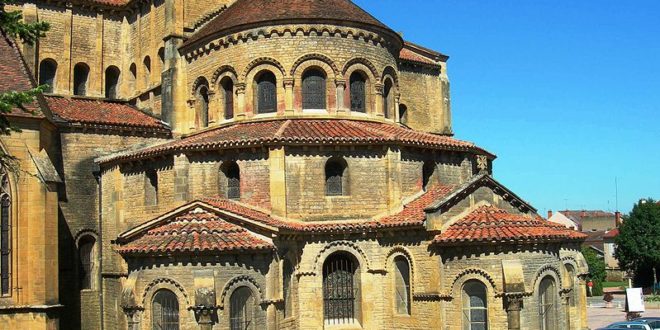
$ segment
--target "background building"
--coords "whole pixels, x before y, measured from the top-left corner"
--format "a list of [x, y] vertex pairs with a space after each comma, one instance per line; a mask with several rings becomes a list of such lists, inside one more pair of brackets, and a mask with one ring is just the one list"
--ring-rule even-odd
[[[471, 143], [453, 138], [446, 55], [402, 40], [401, 36], [348, 0], [120, 1], [28, 1], [19, 6], [27, 20], [49, 21], [53, 28], [35, 47], [21, 46], [22, 56], [9, 68], [33, 85], [32, 79], [53, 86], [38, 104], [44, 116], [34, 118], [31, 159], [20, 148], [13, 151], [38, 177], [30, 177], [33, 187], [12, 189], [12, 233], [36, 220], [33, 246], [15, 242], [9, 259], [18, 264], [23, 253], [36, 268], [26, 273], [4, 272], [14, 277], [1, 301], [0, 321], [22, 328], [105, 329], [312, 329], [342, 327], [373, 329], [467, 328], [520, 329], [530, 324], [543, 329], [581, 329], [586, 327], [585, 262], [579, 250], [585, 235], [541, 219], [535, 208], [492, 178], [494, 155]], [[18, 288], [37, 296], [33, 301], [22, 301]], [[3, 146], [10, 146], [16, 136], [2, 137]], [[9, 40], [4, 40], [9, 50], [18, 54]]]

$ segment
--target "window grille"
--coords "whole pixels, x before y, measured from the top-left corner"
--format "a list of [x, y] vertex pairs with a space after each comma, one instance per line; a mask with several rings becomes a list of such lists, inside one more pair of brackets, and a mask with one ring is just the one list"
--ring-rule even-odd
[[366, 94], [365, 92], [366, 88], [366, 83], [365, 79], [362, 74], [358, 72], [354, 72], [350, 77], [350, 91], [351, 111], [360, 112], [366, 112]]
[[487, 297], [486, 288], [483, 283], [476, 281], [470, 281], [464, 284], [462, 297], [463, 307], [463, 330], [484, 330], [488, 329], [487, 306]]
[[539, 288], [539, 295], [538, 302], [540, 326], [540, 330], [556, 330], [556, 305], [555, 296], [556, 294], [554, 281], [551, 277], [546, 277], [541, 282]]
[[270, 113], [278, 111], [277, 110], [276, 79], [275, 75], [268, 71], [266, 71], [259, 75], [257, 82], [258, 97], [257, 100], [258, 109], [258, 113]]
[[39, 72], [39, 85], [48, 85], [48, 88], [44, 92], [48, 93], [52, 93], [54, 88], [55, 79], [57, 68], [57, 63], [50, 59], [45, 59], [40, 63]]
[[336, 254], [329, 257], [324, 264], [323, 271], [324, 312], [324, 318], [327, 324], [350, 324], [355, 322], [356, 312], [356, 301], [358, 287], [355, 282], [356, 266], [350, 257], [344, 254]]
[[179, 306], [177, 298], [175, 294], [168, 290], [159, 290], [154, 297], [152, 307], [152, 330], [179, 330]]
[[229, 78], [224, 78], [222, 84], [223, 91], [224, 107], [224, 118], [228, 120], [233, 118], [234, 103], [233, 94], [233, 81]]
[[79, 245], [80, 271], [80, 277], [81, 289], [92, 289], [92, 275], [94, 263], [93, 256], [93, 251], [95, 243], [94, 239], [86, 236], [81, 239]]
[[303, 75], [302, 90], [302, 97], [303, 109], [326, 109], [326, 79], [323, 73], [318, 70], [309, 70]]
[[408, 261], [402, 256], [395, 257], [395, 300], [397, 313], [402, 314], [410, 314], [410, 269]]
[[326, 164], [325, 170], [326, 188], [326, 196], [340, 196], [344, 194], [344, 178], [346, 166], [341, 160], [331, 159]]
[[255, 330], [254, 320], [254, 312], [255, 304], [251, 289], [247, 287], [240, 287], [233, 292], [230, 299], [230, 316], [231, 330]]

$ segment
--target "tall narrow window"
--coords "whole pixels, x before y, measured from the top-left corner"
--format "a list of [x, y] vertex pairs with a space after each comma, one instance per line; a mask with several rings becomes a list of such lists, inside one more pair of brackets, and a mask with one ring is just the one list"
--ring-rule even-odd
[[226, 180], [226, 197], [229, 199], [239, 200], [241, 195], [240, 174], [240, 169], [237, 163], [233, 161], [228, 161], [230, 162], [225, 162], [221, 168], [222, 173], [223, 173]]
[[346, 190], [346, 175], [347, 165], [346, 161], [340, 158], [332, 158], [327, 161], [325, 168], [325, 173], [326, 195], [329, 196], [340, 196], [345, 194]]
[[257, 88], [257, 101], [256, 99], [258, 113], [272, 113], [277, 111], [277, 100], [276, 77], [272, 72], [268, 71], [264, 71], [258, 75], [256, 82]]
[[303, 109], [326, 109], [326, 79], [324, 73], [317, 69], [310, 69], [303, 74], [302, 81], [302, 97]]
[[407, 106], [403, 104], [400, 104], [399, 107], [399, 120], [401, 124], [407, 125], [408, 121]]
[[350, 77], [350, 93], [351, 111], [366, 113], [366, 80], [363, 74], [359, 72], [353, 72]]
[[196, 108], [196, 126], [199, 128], [203, 128], [208, 127], [209, 101], [209, 91], [208, 86], [205, 81], [204, 83], [198, 86], [195, 94], [196, 94], [197, 103]]
[[540, 326], [540, 330], [557, 330], [556, 300], [555, 297], [557, 293], [555, 287], [555, 281], [550, 277], [545, 277], [541, 282], [539, 288], [538, 306]]
[[117, 97], [119, 80], [120, 76], [120, 70], [115, 66], [109, 66], [105, 72], [105, 97], [109, 99], [116, 99]]
[[432, 184], [433, 182], [433, 176], [435, 172], [435, 164], [431, 161], [425, 161], [422, 170], [422, 187], [425, 192]]
[[179, 330], [179, 304], [176, 296], [173, 292], [163, 289], [158, 291], [154, 296], [152, 304], [152, 330]]
[[0, 291], [1, 295], [11, 295], [11, 214], [10, 210], [11, 204], [11, 198], [9, 185], [8, 174], [2, 169], [0, 173], [0, 224]]
[[41, 61], [39, 68], [39, 85], [48, 85], [44, 92], [48, 93], [52, 93], [54, 89], [55, 85], [55, 80], [57, 69], [57, 64], [54, 60], [50, 59], [45, 59]]
[[221, 80], [221, 85], [223, 94], [224, 112], [224, 119], [228, 120], [233, 118], [234, 114], [234, 84], [232, 78], [226, 77]]
[[74, 68], [74, 95], [83, 96], [87, 95], [87, 88], [89, 72], [89, 67], [84, 63], [77, 63]]
[[410, 269], [408, 261], [404, 256], [398, 256], [394, 259], [395, 273], [394, 271], [395, 280], [394, 278], [395, 286], [395, 297], [396, 310], [398, 314], [410, 314]]
[[465, 282], [462, 293], [463, 313], [463, 330], [484, 330], [488, 329], [487, 300], [487, 292], [484, 284], [475, 280]]
[[231, 330], [255, 330], [256, 326], [254, 323], [254, 316], [255, 302], [250, 288], [246, 287], [240, 287], [233, 292], [230, 298], [230, 314]]
[[392, 82], [389, 78], [385, 82], [383, 92], [383, 114], [385, 118], [390, 118], [392, 114], [392, 109], [394, 105], [394, 99], [392, 87]]
[[158, 55], [160, 67], [160, 70], [163, 71], [165, 63], [165, 51], [164, 47], [161, 47], [158, 51]]
[[156, 170], [147, 170], [145, 173], [144, 185], [145, 203], [146, 206], [150, 206], [157, 205], [158, 199], [158, 176]]
[[144, 87], [147, 88], [150, 86], [151, 78], [151, 61], [149, 56], [146, 56], [143, 61], [144, 75]]
[[80, 285], [80, 289], [91, 289], [93, 285], [93, 276], [92, 276], [94, 268], [94, 253], [95, 239], [90, 236], [85, 236], [80, 239], [78, 248], [80, 263], [79, 271]]
[[356, 277], [357, 271], [357, 265], [353, 258], [345, 253], [334, 253], [324, 262], [323, 269], [324, 321], [328, 324], [351, 324], [355, 322], [358, 315], [359, 307], [359, 282]]
[[286, 258], [284, 262], [283, 273], [284, 309], [284, 313], [285, 319], [293, 315], [292, 288], [293, 272], [293, 268], [290, 262]]

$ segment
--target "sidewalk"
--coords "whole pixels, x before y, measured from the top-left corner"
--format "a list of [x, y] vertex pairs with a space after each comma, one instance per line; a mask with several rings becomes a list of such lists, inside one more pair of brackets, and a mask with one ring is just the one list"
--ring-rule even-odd
[[[595, 329], [599, 328], [604, 327], [614, 322], [625, 321], [626, 314], [623, 308], [614, 308], [592, 307], [587, 307], [587, 319], [588, 325], [590, 329]], [[656, 309], [647, 309], [647, 311], [641, 315], [644, 317], [660, 317], [660, 310]]]

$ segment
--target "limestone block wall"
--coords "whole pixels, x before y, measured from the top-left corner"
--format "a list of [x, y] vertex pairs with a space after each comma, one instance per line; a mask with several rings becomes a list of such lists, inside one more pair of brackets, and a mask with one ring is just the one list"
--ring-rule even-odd
[[433, 173], [429, 181], [430, 184], [454, 185], [460, 185], [469, 179], [473, 174], [473, 163], [467, 154], [447, 151], [429, 151], [405, 148], [401, 150], [401, 190], [404, 197], [413, 195], [422, 190], [422, 181], [423, 169], [425, 162], [433, 164]]
[[449, 83], [445, 70], [446, 64], [441, 68], [436, 68], [421, 66], [417, 66], [403, 63], [400, 67], [400, 73], [401, 105], [405, 106], [407, 110], [407, 118], [405, 124], [416, 130], [435, 133], [446, 134], [452, 134]]

